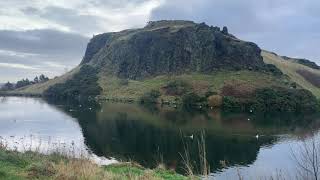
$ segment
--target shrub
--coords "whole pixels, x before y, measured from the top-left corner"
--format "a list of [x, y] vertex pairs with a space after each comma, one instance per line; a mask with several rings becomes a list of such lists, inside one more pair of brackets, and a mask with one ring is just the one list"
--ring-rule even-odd
[[213, 95], [209, 97], [208, 98], [208, 105], [211, 107], [221, 107], [223, 103], [223, 99], [222, 96], [218, 95]]
[[274, 88], [264, 88], [256, 91], [255, 96], [255, 100], [252, 106], [256, 111], [263, 112], [282, 112], [305, 113], [310, 113], [315, 112], [319, 110], [319, 105], [318, 101], [314, 95], [310, 92], [306, 90], [302, 89], [296, 89]]
[[223, 97], [223, 99], [222, 106], [223, 110], [228, 111], [242, 111], [243, 109], [243, 103], [240, 102], [237, 98], [229, 96], [227, 96]]
[[191, 90], [192, 89], [190, 85], [186, 82], [181, 80], [172, 80], [174, 81], [170, 81], [164, 88], [166, 90], [166, 94], [171, 95], [175, 95], [179, 96], [185, 94]]
[[158, 99], [161, 95], [159, 91], [157, 90], [151, 90], [151, 91], [143, 95], [140, 99], [140, 103], [144, 103], [148, 104], [157, 103]]
[[206, 99], [207, 98], [213, 95], [217, 95], [219, 93], [211, 91], [207, 91], [205, 94]]
[[97, 80], [98, 82], [97, 71], [91, 66], [87, 65], [83, 65], [78, 73], [74, 75], [72, 79], [67, 80], [65, 83], [53, 85], [49, 89], [44, 92], [44, 95], [48, 97], [63, 98], [70, 98], [72, 99], [82, 97], [86, 97], [95, 96], [99, 95], [102, 90], [100, 86], [98, 85]]
[[265, 71], [268, 72], [269, 72], [276, 76], [280, 76], [283, 75], [282, 71], [278, 69], [275, 65], [271, 64], [266, 64], [264, 68]]
[[191, 93], [185, 94], [182, 98], [182, 102], [183, 106], [187, 108], [191, 108], [192, 107], [198, 103], [202, 102], [201, 101], [201, 97], [196, 94], [192, 92]]

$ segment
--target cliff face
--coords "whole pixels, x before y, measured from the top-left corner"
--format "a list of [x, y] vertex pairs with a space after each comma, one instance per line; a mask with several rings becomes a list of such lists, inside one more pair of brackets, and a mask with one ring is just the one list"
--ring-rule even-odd
[[102, 71], [122, 78], [139, 79], [164, 74], [178, 74], [192, 72], [209, 73], [218, 70], [264, 70], [266, 67], [260, 54], [261, 50], [256, 44], [240, 40], [229, 34], [227, 28], [221, 30], [217, 27], [211, 27], [203, 23], [199, 24], [188, 21], [159, 21], [155, 22], [149, 22], [147, 26], [141, 29], [128, 30], [119, 32], [101, 34], [94, 37], [89, 43], [84, 57], [81, 64], [89, 63]]

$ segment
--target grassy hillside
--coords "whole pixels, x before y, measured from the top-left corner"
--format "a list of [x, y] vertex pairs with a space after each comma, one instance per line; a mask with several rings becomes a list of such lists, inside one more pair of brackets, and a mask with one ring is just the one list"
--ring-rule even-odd
[[300, 70], [304, 71], [309, 72], [315, 75], [318, 80], [320, 79], [320, 70], [313, 69], [304, 65], [299, 64], [294, 61], [294, 59], [291, 61], [290, 59], [286, 60], [279, 56], [273, 53], [267, 51], [263, 51], [262, 54], [265, 63], [269, 64], [273, 64], [276, 66], [293, 81], [295, 82], [303, 88], [308, 90], [312, 92], [313, 94], [319, 98], [320, 98], [320, 88], [310, 82], [310, 79], [308, 82], [307, 78], [303, 77], [299, 71]]
[[[297, 63], [294, 60], [290, 61], [267, 51], [263, 51], [262, 55], [265, 63], [276, 65], [286, 76], [279, 78], [267, 73], [244, 70], [240, 71], [220, 71], [208, 74], [192, 73], [194, 74], [184, 74], [176, 76], [163, 75], [141, 80], [130, 80], [122, 79], [102, 73], [99, 74], [99, 84], [103, 90], [101, 94], [102, 97], [110, 99], [128, 99], [137, 100], [146, 93], [154, 89], [159, 89], [162, 93], [161, 99], [170, 101], [176, 98], [169, 95], [165, 95], [163, 88], [171, 81], [176, 80], [180, 80], [190, 83], [191, 87], [197, 94], [202, 95], [209, 91], [215, 92], [219, 93], [224, 85], [229, 83], [247, 84], [256, 88], [260, 88], [274, 86], [278, 86], [289, 87], [291, 81], [295, 82], [301, 87], [310, 91], [319, 98], [320, 96], [320, 89], [305, 78], [299, 72], [299, 70], [310, 72], [314, 75], [320, 76], [320, 71]], [[51, 86], [58, 83], [63, 83], [67, 80], [73, 77], [75, 73], [79, 72], [79, 66], [64, 75], [44, 83], [29, 86], [10, 92], [12, 94], [19, 94], [24, 95], [33, 94], [40, 95]]]
[[195, 92], [200, 95], [204, 95], [205, 93], [210, 91], [219, 93], [224, 85], [227, 83], [231, 83], [235, 82], [243, 84], [248, 84], [256, 88], [274, 86], [287, 86], [288, 82], [287, 78], [278, 78], [266, 73], [257, 72], [253, 71], [220, 71], [215, 73], [207, 74], [186, 74], [174, 76], [169, 76], [165, 75], [147, 79], [143, 80], [128, 80], [120, 79], [116, 77], [112, 76], [108, 76], [101, 74], [100, 75], [99, 83], [103, 90], [102, 95], [107, 98], [114, 99], [131, 99], [136, 100], [143, 95], [148, 92], [154, 89], [160, 89], [162, 96], [161, 98], [165, 100], [170, 100], [175, 98], [169, 95], [164, 95], [163, 89], [170, 81], [177, 80], [181, 80], [188, 83]]

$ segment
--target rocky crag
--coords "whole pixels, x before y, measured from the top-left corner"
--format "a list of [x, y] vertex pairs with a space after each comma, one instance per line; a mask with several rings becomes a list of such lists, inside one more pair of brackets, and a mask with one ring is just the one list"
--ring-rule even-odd
[[261, 50], [256, 44], [240, 40], [229, 33], [225, 26], [222, 30], [218, 27], [209, 26], [204, 23], [199, 24], [189, 21], [157, 21], [155, 22], [149, 22], [144, 28], [140, 29], [127, 30], [119, 32], [106, 33], [94, 36], [89, 43], [81, 64], [91, 64], [104, 72], [121, 78], [134, 79], [140, 79], [165, 74], [179, 74], [191, 72], [208, 73], [221, 69], [230, 70], [260, 70], [267, 71], [277, 69], [265, 64], [261, 55]]

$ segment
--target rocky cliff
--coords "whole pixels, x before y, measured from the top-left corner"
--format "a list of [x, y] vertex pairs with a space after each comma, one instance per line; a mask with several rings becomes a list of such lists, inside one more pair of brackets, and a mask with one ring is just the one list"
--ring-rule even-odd
[[268, 66], [264, 64], [260, 49], [256, 44], [240, 40], [228, 33], [228, 30], [225, 26], [221, 31], [219, 27], [208, 26], [204, 23], [199, 24], [189, 21], [157, 21], [155, 22], [149, 22], [144, 28], [101, 34], [93, 37], [89, 43], [81, 64], [90, 64], [96, 67], [105, 73], [117, 76], [121, 78], [136, 79], [141, 79], [158, 75], [167, 74], [179, 74], [191, 72], [209, 73], [218, 70], [267, 70]]

